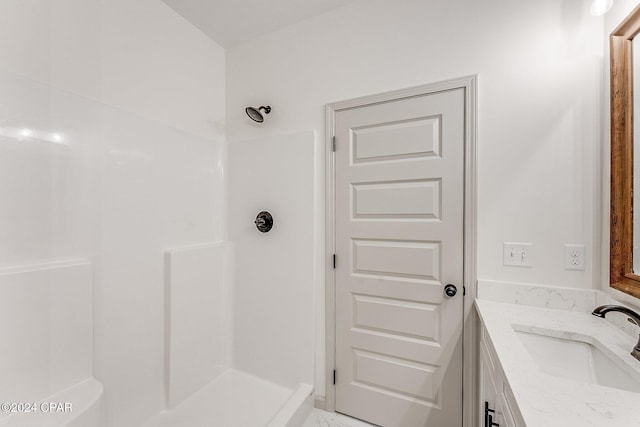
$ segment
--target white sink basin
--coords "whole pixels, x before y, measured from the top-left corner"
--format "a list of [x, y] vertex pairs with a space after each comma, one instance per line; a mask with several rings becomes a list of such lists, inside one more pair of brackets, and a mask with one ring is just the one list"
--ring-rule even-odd
[[640, 393], [640, 384], [599, 349], [589, 343], [552, 337], [531, 333], [516, 331], [516, 334], [529, 352], [540, 371], [548, 374], [581, 382], [596, 384], [633, 392]]

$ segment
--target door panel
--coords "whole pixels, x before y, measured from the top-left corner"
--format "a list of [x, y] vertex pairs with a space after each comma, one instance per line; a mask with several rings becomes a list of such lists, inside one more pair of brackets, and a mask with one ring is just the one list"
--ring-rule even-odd
[[[353, 156], [354, 162], [377, 161], [406, 158], [412, 158], [434, 156], [438, 156], [440, 151], [440, 117], [423, 117], [404, 121], [375, 124], [370, 126], [352, 129], [353, 135]], [[389, 147], [388, 143], [390, 139], [398, 142]]]
[[423, 179], [425, 180], [376, 182], [370, 183], [351, 183], [353, 190], [352, 198], [354, 205], [354, 218], [359, 219], [373, 218], [380, 219], [390, 219], [395, 218], [403, 220], [412, 219], [428, 219], [435, 220], [439, 219], [441, 205], [440, 192], [442, 182], [438, 179]]
[[[462, 423], [462, 357], [461, 342], [462, 320], [464, 183], [464, 89], [458, 89], [338, 111], [335, 118], [336, 151], [335, 155], [336, 233], [337, 264], [336, 269], [336, 411], [387, 427], [399, 426], [460, 427]], [[455, 283], [459, 289], [458, 295], [449, 299], [443, 294], [446, 283]]]

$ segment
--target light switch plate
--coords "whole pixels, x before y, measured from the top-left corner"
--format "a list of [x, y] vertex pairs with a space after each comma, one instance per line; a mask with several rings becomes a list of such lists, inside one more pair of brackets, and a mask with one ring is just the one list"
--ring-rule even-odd
[[507, 266], [526, 267], [533, 267], [533, 243], [524, 243], [504, 242], [503, 247], [503, 265]]

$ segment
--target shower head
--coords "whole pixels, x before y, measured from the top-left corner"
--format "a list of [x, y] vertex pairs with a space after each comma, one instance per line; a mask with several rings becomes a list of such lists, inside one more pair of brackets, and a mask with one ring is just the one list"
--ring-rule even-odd
[[260, 107], [256, 109], [255, 107], [246, 107], [245, 110], [246, 113], [249, 117], [250, 118], [256, 122], [261, 123], [264, 121], [264, 117], [261, 111], [263, 111], [265, 115], [270, 113], [272, 107], [268, 106], [260, 106]]

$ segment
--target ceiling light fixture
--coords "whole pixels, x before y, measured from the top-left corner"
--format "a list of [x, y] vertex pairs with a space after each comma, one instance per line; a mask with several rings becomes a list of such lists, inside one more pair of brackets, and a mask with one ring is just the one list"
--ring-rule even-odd
[[591, 6], [590, 11], [593, 16], [601, 16], [608, 12], [611, 8], [613, 4], [613, 0], [594, 0]]

